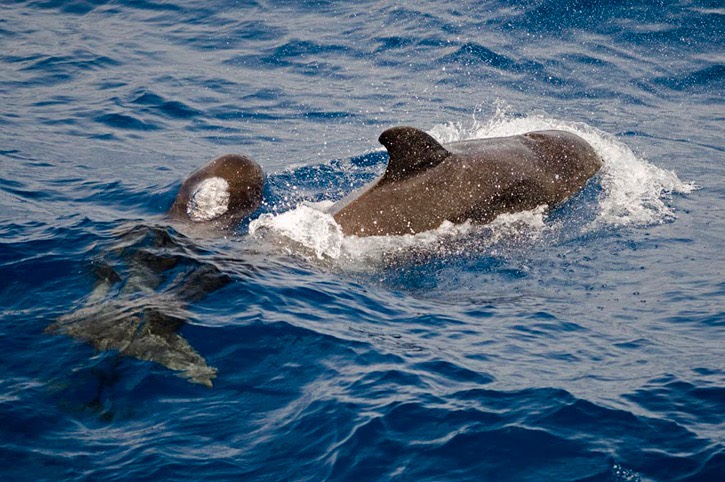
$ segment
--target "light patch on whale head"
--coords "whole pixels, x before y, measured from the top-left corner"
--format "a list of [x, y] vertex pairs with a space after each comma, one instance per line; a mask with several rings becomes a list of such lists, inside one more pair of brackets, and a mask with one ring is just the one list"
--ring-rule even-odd
[[190, 197], [187, 207], [187, 213], [190, 219], [196, 222], [210, 221], [222, 215], [228, 211], [230, 195], [228, 182], [224, 179], [220, 177], [213, 177], [202, 180], [195, 188]]

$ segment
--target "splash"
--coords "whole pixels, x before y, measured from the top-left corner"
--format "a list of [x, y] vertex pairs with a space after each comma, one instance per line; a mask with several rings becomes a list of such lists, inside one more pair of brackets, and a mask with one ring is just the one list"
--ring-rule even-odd
[[345, 236], [329, 211], [333, 203], [327, 201], [319, 203], [303, 203], [296, 208], [278, 215], [265, 214], [250, 223], [249, 234], [267, 244], [272, 243], [289, 254], [300, 255], [311, 260], [323, 260], [351, 269], [363, 270], [372, 269], [391, 257], [430, 256], [457, 256], [478, 251], [504, 241], [538, 239], [546, 230], [546, 205], [530, 211], [501, 215], [486, 226], [475, 226], [470, 223], [456, 224], [446, 221], [437, 229], [415, 234], [395, 236], [373, 236], [367, 237]]
[[192, 220], [197, 222], [208, 221], [222, 215], [227, 212], [230, 198], [228, 182], [224, 179], [219, 177], [213, 177], [204, 180], [195, 188], [188, 203], [187, 209], [187, 213]]
[[[327, 201], [318, 203], [303, 202], [295, 208], [280, 214], [265, 214], [250, 223], [250, 234], [260, 239], [272, 240], [289, 253], [351, 266], [374, 267], [382, 260], [392, 255], [408, 256], [412, 252], [439, 255], [459, 255], [484, 250], [499, 243], [510, 243], [519, 240], [535, 240], [559, 228], [559, 223], [547, 220], [545, 205], [531, 211], [501, 215], [486, 226], [473, 226], [469, 222], [458, 226], [446, 221], [437, 229], [413, 235], [360, 237], [345, 236], [329, 211], [333, 203]], [[666, 203], [672, 193], [690, 193], [694, 188], [693, 184], [684, 183], [672, 172], [661, 169], [635, 155], [630, 148], [611, 135], [585, 124], [554, 119], [542, 114], [534, 114], [524, 117], [513, 117], [500, 106], [496, 114], [484, 123], [475, 119], [467, 124], [451, 123], [434, 126], [428, 133], [443, 143], [479, 138], [510, 136], [536, 130], [558, 129], [575, 133], [589, 142], [604, 160], [604, 165], [597, 178], [601, 191], [594, 201], [598, 204], [590, 219], [585, 219], [578, 229], [585, 231], [612, 226], [642, 226], [660, 223], [674, 218], [674, 210]]]
[[276, 234], [277, 244], [285, 246], [287, 251], [294, 251], [295, 245], [311, 250], [318, 259], [329, 258], [338, 259], [341, 254], [344, 236], [341, 228], [326, 211], [334, 203], [327, 201], [319, 203], [302, 203], [296, 208], [278, 215], [264, 214], [250, 223], [249, 231], [252, 236], [262, 236], [266, 233], [272, 232]]

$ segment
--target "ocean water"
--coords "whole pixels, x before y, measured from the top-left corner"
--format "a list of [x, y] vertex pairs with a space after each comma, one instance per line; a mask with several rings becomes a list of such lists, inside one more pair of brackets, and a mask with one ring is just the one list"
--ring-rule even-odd
[[[725, 224], [722, 213], [725, 197], [725, 10], [721, 1], [614, 1], [584, 0], [388, 2], [181, 0], [5, 0], [0, 11], [0, 471], [3, 480], [95, 480], [725, 481]], [[444, 142], [554, 128], [569, 130], [587, 139], [604, 159], [604, 167], [583, 191], [559, 208], [502, 216], [487, 226], [443, 224], [438, 230], [411, 236], [358, 239], [344, 236], [324, 208], [381, 174], [388, 158], [376, 139], [393, 125], [415, 125]], [[258, 161], [268, 176], [264, 206], [233, 236], [210, 238], [169, 223], [164, 216], [184, 176], [214, 157], [227, 152], [243, 152]], [[156, 359], [191, 351], [189, 359], [157, 363], [96, 340], [129, 326], [145, 342], [175, 335], [173, 348], [159, 346]], [[157, 323], [159, 333], [145, 332], [129, 320]]]

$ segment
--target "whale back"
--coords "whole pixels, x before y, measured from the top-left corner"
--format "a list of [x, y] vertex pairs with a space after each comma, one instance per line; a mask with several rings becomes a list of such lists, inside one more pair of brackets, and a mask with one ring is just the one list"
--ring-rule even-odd
[[413, 234], [437, 228], [444, 222], [486, 224], [501, 214], [531, 210], [541, 205], [556, 206], [578, 192], [603, 164], [600, 157], [584, 139], [566, 131], [539, 131], [504, 137], [466, 140], [443, 146], [423, 131], [409, 127], [397, 127], [386, 130], [379, 138], [388, 151], [390, 158], [385, 174], [377, 181], [333, 206], [332, 214], [346, 235], [371, 236]]
[[402, 126], [388, 129], [380, 135], [379, 142], [385, 147], [389, 154], [389, 161], [385, 173], [377, 185], [381, 185], [405, 179], [425, 170], [437, 166], [451, 154], [432, 137], [423, 131], [412, 127]]

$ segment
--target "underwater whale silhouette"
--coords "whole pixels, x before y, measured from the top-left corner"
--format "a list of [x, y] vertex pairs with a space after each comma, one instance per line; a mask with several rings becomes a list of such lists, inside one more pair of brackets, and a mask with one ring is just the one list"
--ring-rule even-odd
[[205, 259], [194, 240], [178, 231], [184, 228], [194, 235], [218, 235], [234, 229], [244, 219], [258, 208], [261, 202], [264, 180], [260, 166], [245, 155], [228, 154], [213, 160], [187, 177], [182, 184], [167, 216], [177, 226], [166, 224], [135, 224], [119, 229], [114, 246], [93, 264], [97, 283], [82, 307], [76, 311], [62, 316], [47, 328], [47, 332], [64, 334], [83, 341], [100, 350], [114, 350], [123, 355], [160, 364], [174, 371], [191, 382], [211, 386], [217, 372], [179, 333], [179, 329], [192, 317], [186, 307], [229, 283], [231, 278], [219, 270], [212, 260]]

